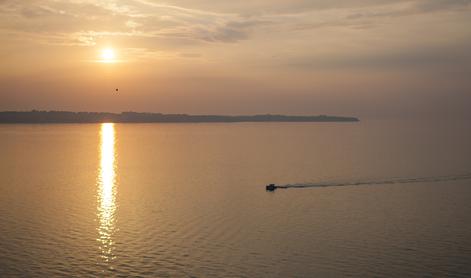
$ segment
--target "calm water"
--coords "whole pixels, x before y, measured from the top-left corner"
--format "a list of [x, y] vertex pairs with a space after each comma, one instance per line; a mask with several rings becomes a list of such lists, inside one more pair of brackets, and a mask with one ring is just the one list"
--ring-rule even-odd
[[466, 124], [430, 124], [367, 121], [358, 123], [253, 123], [231, 124], [134, 124], [0, 125], [0, 276], [63, 276], [240, 277], [386, 276], [471, 276], [471, 180], [448, 180], [407, 183], [280, 189], [272, 193], [264, 190], [265, 183], [289, 184], [346, 183], [362, 180], [443, 176], [471, 173], [471, 132]]

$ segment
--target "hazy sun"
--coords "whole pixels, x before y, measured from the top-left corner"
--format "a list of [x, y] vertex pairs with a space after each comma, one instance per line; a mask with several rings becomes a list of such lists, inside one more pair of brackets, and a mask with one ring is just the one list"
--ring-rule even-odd
[[115, 60], [115, 54], [114, 50], [110, 48], [106, 48], [101, 51], [101, 54], [102, 62], [114, 62]]

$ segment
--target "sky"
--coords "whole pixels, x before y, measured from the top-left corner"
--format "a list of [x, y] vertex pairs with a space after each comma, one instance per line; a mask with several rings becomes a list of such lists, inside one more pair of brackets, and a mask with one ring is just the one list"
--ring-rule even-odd
[[[201, 0], [132, 0], [124, 1], [0, 0], [0, 110], [32, 110], [106, 111], [113, 112], [129, 111], [202, 114], [287, 114], [294, 115], [321, 114], [355, 116], [362, 118], [427, 118], [434, 117], [471, 118], [471, 0], [261, 0], [239, 1]], [[102, 57], [105, 49], [111, 50], [115, 56], [107, 60]]]

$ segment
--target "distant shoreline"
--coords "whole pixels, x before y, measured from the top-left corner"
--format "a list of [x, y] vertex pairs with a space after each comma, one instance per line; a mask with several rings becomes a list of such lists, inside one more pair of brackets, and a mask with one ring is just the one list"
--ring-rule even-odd
[[0, 124], [6, 123], [101, 123], [105, 122], [124, 123], [226, 123], [249, 122], [359, 122], [358, 118], [352, 117], [320, 115], [314, 116], [282, 115], [267, 114], [259, 115], [242, 115], [238, 116], [222, 115], [199, 115], [177, 114], [146, 113], [132, 112], [113, 113], [101, 112], [80, 112], [58, 111], [40, 111], [35, 110], [31, 111], [4, 111], [0, 112]]

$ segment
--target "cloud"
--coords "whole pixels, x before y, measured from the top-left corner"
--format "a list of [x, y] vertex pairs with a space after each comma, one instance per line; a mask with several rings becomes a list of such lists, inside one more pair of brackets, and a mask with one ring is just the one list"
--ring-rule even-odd
[[[39, 32], [43, 42], [52, 39], [48, 42], [54, 44], [59, 36], [73, 45], [80, 41], [87, 45], [92, 45], [98, 38], [90, 34], [101, 37], [105, 36], [152, 37], [158, 39], [198, 41], [231, 43], [248, 39], [255, 34], [269, 31], [274, 32], [280, 30], [306, 30], [329, 27], [361, 28], [377, 24], [384, 18], [451, 10], [456, 11], [469, 8], [471, 0], [427, 0], [405, 1], [358, 1], [355, 6], [349, 1], [274, 1], [255, 1], [251, 4], [227, 5], [240, 12], [212, 12], [211, 7], [225, 6], [216, 1], [195, 1], [201, 9], [168, 4], [161, 4], [145, 0], [138, 0], [122, 2], [94, 1], [43, 1], [25, 0], [23, 1], [4, 1], [0, 4], [1, 28], [4, 32], [17, 32], [25, 36], [38, 37]], [[242, 7], [246, 6], [261, 8], [250, 12]], [[177, 3], [191, 5], [189, 1], [177, 1]]]
[[348, 19], [352, 20], [370, 18], [379, 18], [400, 17], [417, 15], [437, 12], [458, 11], [462, 11], [468, 9], [471, 3], [471, 0], [416, 0], [418, 1], [399, 2], [381, 6], [362, 9], [347, 16]]
[[217, 42], [233, 42], [247, 38], [251, 28], [259, 22], [233, 14], [223, 14], [179, 7], [170, 5], [162, 5], [144, 1], [135, 1], [134, 5], [111, 5], [101, 1], [91, 2], [43, 1], [39, 2], [33, 1], [7, 1], [0, 6], [0, 13], [2, 17], [1, 28], [3, 32], [11, 33], [15, 32], [26, 38], [35, 39], [42, 37], [38, 41], [53, 44], [58, 42], [58, 37], [65, 41], [70, 38], [70, 45], [76, 45], [78, 41], [84, 45], [93, 45], [97, 39], [104, 36], [113, 37], [121, 36], [134, 37], [153, 37], [157, 39], [179, 40], [183, 39], [196, 41]]
[[[8, 0], [0, 2], [0, 35], [3, 40], [26, 40], [32, 43], [53, 45], [90, 46], [112, 41], [125, 48], [146, 50], [146, 54], [158, 51], [169, 51], [173, 53], [201, 53], [206, 56], [200, 48], [210, 45], [228, 45], [247, 42], [245, 52], [239, 47], [240, 53], [253, 51], [277, 55], [281, 52], [294, 52], [285, 56], [292, 57], [292, 64], [310, 64], [310, 60], [317, 64], [357, 64], [361, 65], [386, 64], [423, 63], [428, 57], [419, 58], [421, 50], [435, 44], [439, 39], [438, 33], [444, 34], [454, 27], [455, 33], [446, 36], [455, 43], [467, 45], [471, 34], [460, 28], [471, 21], [470, 0], [383, 0], [377, 1], [363, 0], [357, 1], [335, 0], [329, 1], [309, 0], [256, 0], [246, 3], [205, 0], [171, 0], [165, 4], [144, 0], [122, 1], [93, 1], [29, 0], [17, 1]], [[409, 53], [410, 49], [418, 54], [400, 61], [406, 56], [395, 52]], [[364, 54], [372, 49], [381, 55]], [[306, 62], [300, 63], [297, 57], [301, 57]], [[413, 32], [422, 32], [420, 37]], [[450, 14], [457, 15], [450, 20]]]
[[302, 56], [286, 57], [280, 61], [280, 66], [283, 67], [287, 66], [302, 69], [312, 70], [333, 69], [411, 69], [424, 68], [429, 70], [434, 69], [445, 69], [451, 67], [468, 71], [471, 70], [471, 55], [468, 50], [471, 48], [471, 44], [465, 45], [451, 45], [440, 47], [430, 47], [426, 49], [418, 49], [412, 47], [408, 49], [400, 49], [392, 51], [383, 51], [379, 50], [375, 53], [368, 53], [349, 55], [347, 54], [324, 58], [317, 56]]
[[426, 12], [436, 11], [451, 10], [466, 8], [469, 8], [471, 4], [471, 0], [421, 0], [423, 1], [418, 1], [415, 6], [417, 11]]

